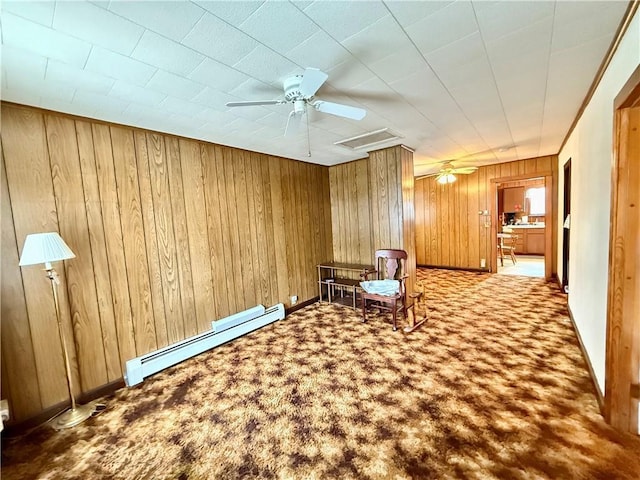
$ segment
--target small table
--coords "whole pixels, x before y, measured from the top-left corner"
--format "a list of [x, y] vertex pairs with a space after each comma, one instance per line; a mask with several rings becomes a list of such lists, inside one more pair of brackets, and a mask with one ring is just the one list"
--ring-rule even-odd
[[357, 292], [361, 290], [360, 285], [361, 279], [355, 279], [337, 276], [335, 272], [355, 272], [360, 275], [366, 272], [375, 270], [374, 266], [370, 265], [334, 262], [325, 262], [317, 265], [318, 271], [319, 300], [323, 302], [323, 285], [327, 285], [327, 299], [328, 303], [332, 303], [332, 291], [337, 287], [345, 288], [352, 292], [353, 298], [353, 308], [356, 309], [356, 304]]

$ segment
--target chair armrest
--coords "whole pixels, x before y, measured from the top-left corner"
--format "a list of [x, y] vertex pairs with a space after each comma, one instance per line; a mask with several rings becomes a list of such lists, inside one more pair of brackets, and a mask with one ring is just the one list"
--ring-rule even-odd
[[379, 272], [376, 270], [365, 270], [364, 272], [359, 275], [365, 280], [368, 280], [368, 276], [370, 275]]

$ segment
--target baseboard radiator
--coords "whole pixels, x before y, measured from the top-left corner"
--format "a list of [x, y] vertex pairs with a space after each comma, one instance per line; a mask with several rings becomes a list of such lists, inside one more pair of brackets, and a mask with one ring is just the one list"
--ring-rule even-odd
[[280, 303], [267, 309], [261, 305], [252, 308], [212, 322], [212, 330], [197, 335], [155, 351], [130, 360], [126, 362], [124, 378], [127, 386], [132, 386], [140, 383], [149, 376], [210, 349], [225, 343], [278, 320], [284, 319], [285, 315], [284, 305]]

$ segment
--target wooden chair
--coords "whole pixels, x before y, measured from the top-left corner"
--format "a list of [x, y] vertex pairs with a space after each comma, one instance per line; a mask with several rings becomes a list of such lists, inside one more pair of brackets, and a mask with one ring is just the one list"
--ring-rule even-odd
[[504, 266], [504, 258], [508, 253], [514, 265], [518, 262], [515, 255], [516, 243], [518, 239], [518, 235], [509, 233], [503, 233], [498, 235], [498, 253], [501, 265]]
[[[376, 270], [366, 272], [361, 275], [364, 279], [362, 296], [363, 322], [366, 322], [367, 308], [376, 308], [382, 310], [391, 312], [393, 320], [393, 330], [397, 331], [396, 316], [400, 312], [406, 320], [406, 295], [405, 280], [409, 276], [405, 274], [406, 270], [407, 252], [403, 250], [385, 249], [375, 251], [375, 265]], [[377, 280], [397, 280], [397, 289], [394, 293], [390, 294], [368, 293], [364, 287], [372, 275]]]

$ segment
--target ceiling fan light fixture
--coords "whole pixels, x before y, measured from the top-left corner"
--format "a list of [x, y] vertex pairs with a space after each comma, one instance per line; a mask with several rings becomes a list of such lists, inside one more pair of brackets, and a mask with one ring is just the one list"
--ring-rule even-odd
[[449, 174], [444, 174], [438, 177], [437, 179], [437, 183], [444, 185], [444, 184], [448, 184], [452, 183], [456, 181], [456, 176], [451, 173], [447, 173]]

